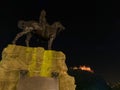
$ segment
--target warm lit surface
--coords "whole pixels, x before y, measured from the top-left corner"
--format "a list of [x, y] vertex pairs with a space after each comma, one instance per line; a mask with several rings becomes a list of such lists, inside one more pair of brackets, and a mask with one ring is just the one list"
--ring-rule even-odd
[[52, 66], [52, 62], [53, 58], [52, 60], [53, 56], [52, 54], [53, 52], [49, 50], [50, 51], [45, 51], [44, 54], [43, 61], [41, 67], [40, 77], [41, 76], [50, 77], [51, 75], [51, 74], [50, 71], [51, 73], [50, 67]]
[[[59, 90], [75, 90], [75, 82], [74, 77], [68, 75], [67, 72], [67, 67], [65, 63], [65, 55], [61, 51], [47, 50], [43, 49], [45, 48], [39, 47], [29, 47], [14, 45], [9, 45], [3, 50], [2, 55], [2, 59], [0, 65], [0, 81], [1, 85], [0, 86], [0, 90], [11, 90], [11, 88], [14, 88], [13, 90], [17, 90], [15, 88], [18, 82], [20, 76], [22, 78], [25, 80], [30, 78], [39, 77], [47, 78], [51, 78], [51, 77], [57, 80], [59, 80]], [[27, 74], [26, 70], [27, 72], [28, 70], [28, 75], [25, 74]], [[35, 82], [32, 82], [30, 79], [31, 83], [33, 83]], [[44, 88], [49, 88], [48, 86]], [[54, 74], [57, 73], [58, 73], [58, 75]], [[43, 89], [41, 90], [45, 90], [47, 89]], [[24, 90], [22, 89], [21, 89], [19, 90]], [[26, 90], [31, 90], [29, 89], [28, 89]], [[20, 75], [18, 74], [21, 73]], [[52, 85], [52, 82], [51, 83]]]
[[83, 65], [84, 66], [80, 66], [79, 69], [91, 72], [93, 72], [93, 71], [90, 67]]
[[[46, 77], [51, 77], [51, 69], [50, 69], [52, 65], [53, 56], [52, 53], [53, 53], [52, 50], [49, 50], [48, 52], [48, 50], [44, 52], [43, 59], [42, 58], [42, 63], [41, 64], [39, 63], [41, 62], [37, 62], [37, 57], [36, 48], [34, 48], [33, 52], [34, 52], [32, 56], [32, 60], [30, 65], [29, 66], [29, 72], [30, 70], [29, 74], [30, 76], [34, 76], [34, 74], [38, 72], [39, 74], [39, 76]], [[38, 63], [40, 64], [39, 66], [41, 67], [36, 67]]]
[[76, 66], [72, 68], [75, 70], [79, 69], [82, 70], [90, 72], [95, 72], [89, 67], [84, 65], [82, 66], [76, 67]]

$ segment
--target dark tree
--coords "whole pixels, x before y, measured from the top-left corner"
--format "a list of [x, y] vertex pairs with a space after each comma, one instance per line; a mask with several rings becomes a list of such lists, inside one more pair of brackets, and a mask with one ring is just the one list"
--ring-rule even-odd
[[75, 82], [77, 86], [76, 85], [76, 90], [111, 90], [110, 86], [108, 86], [106, 82], [103, 78], [98, 75], [97, 75], [94, 73], [92, 73], [90, 72], [77, 69], [78, 70], [69, 69], [68, 72], [70, 75], [75, 77]]

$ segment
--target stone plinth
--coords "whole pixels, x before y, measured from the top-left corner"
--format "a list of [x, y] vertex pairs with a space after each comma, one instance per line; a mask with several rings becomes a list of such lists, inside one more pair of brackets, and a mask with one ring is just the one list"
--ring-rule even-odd
[[17, 90], [59, 90], [59, 86], [58, 81], [59, 83], [58, 79], [53, 78], [41, 77], [28, 77], [30, 78], [26, 77], [28, 78], [23, 78], [19, 80], [17, 87]]
[[5, 48], [2, 53], [2, 59], [0, 63], [0, 90], [17, 90], [18, 83], [20, 79], [20, 71], [23, 70], [28, 71], [28, 72], [25, 77], [28, 78], [36, 77], [52, 78], [56, 78], [57, 81], [58, 79], [59, 89], [60, 90], [75, 90], [75, 87], [74, 82], [75, 82], [73, 77], [69, 76], [67, 73], [67, 67], [65, 63], [65, 58], [66, 58], [63, 52], [59, 51], [49, 50], [45, 50], [44, 48], [40, 47], [29, 47], [14, 45], [7, 45], [9, 46]]

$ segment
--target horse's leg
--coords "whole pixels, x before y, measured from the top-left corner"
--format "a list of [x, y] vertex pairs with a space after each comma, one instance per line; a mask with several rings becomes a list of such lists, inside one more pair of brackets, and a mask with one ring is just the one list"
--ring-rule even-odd
[[26, 37], [26, 40], [25, 41], [28, 48], [29, 46], [29, 42], [32, 36], [33, 35], [29, 32]]
[[16, 35], [16, 36], [12, 42], [14, 44], [16, 44], [16, 42], [19, 38], [28, 33], [32, 31], [30, 30], [25, 30], [21, 32]]
[[52, 45], [54, 38], [55, 37], [51, 37], [48, 42], [48, 49], [51, 50], [52, 49]]

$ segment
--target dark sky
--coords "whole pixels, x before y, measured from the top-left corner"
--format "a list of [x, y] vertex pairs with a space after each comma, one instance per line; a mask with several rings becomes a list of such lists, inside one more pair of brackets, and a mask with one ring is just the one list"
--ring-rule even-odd
[[66, 62], [68, 66], [69, 67], [77, 65], [82, 65], [84, 64], [89, 66], [93, 68], [95, 72], [103, 76], [105, 79], [110, 80], [120, 80], [120, 39], [120, 16], [119, 11], [120, 7], [118, 3], [113, 0], [82, 0], [68, 0], [70, 1], [60, 0], [17, 0], [3, 0], [5, 1], [0, 1], [0, 50], [2, 53], [2, 49], [12, 42], [13, 39], [20, 30], [17, 26], [17, 22], [22, 19], [23, 20], [38, 20], [41, 9], [45, 9], [47, 13], [47, 19], [49, 23], [52, 23], [56, 21], [60, 21], [66, 28], [66, 30], [58, 35], [53, 44], [53, 49], [63, 51], [66, 55], [67, 59]]

